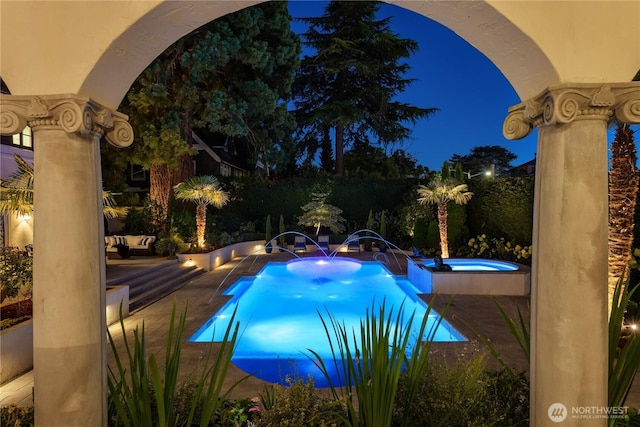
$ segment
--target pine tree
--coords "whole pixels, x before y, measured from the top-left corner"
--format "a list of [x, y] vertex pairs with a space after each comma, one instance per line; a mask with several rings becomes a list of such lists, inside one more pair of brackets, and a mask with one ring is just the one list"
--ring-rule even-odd
[[322, 140], [321, 146], [320, 157], [320, 166], [321, 170], [328, 172], [332, 172], [334, 167], [334, 159], [332, 145], [330, 137], [329, 129], [327, 126], [324, 130], [324, 136]]
[[305, 128], [299, 141], [308, 143], [300, 147], [313, 155], [312, 146], [308, 145], [310, 141], [322, 140], [324, 127], [330, 126], [335, 131], [335, 173], [342, 176], [344, 148], [357, 139], [368, 141], [370, 136], [377, 138], [376, 143], [384, 146], [407, 139], [412, 131], [402, 123], [413, 123], [434, 113], [437, 109], [421, 108], [395, 101], [395, 97], [406, 89], [414, 80], [402, 77], [410, 67], [402, 60], [412, 55], [418, 48], [417, 43], [409, 39], [401, 39], [390, 30], [390, 18], [377, 20], [376, 15], [380, 6], [379, 2], [363, 1], [331, 1], [321, 17], [300, 18], [310, 26], [303, 36], [304, 44], [315, 51], [315, 55], [303, 57], [294, 85], [296, 115], [299, 125]]
[[285, 2], [269, 2], [231, 14], [203, 26], [174, 43], [139, 76], [126, 97], [122, 109], [129, 117], [137, 137], [137, 143], [123, 153], [131, 163], [138, 164], [150, 170], [151, 183], [150, 197], [159, 207], [157, 222], [165, 221], [173, 185], [188, 180], [191, 174], [192, 130], [200, 128], [229, 137], [230, 143], [256, 162], [260, 158], [264, 163], [271, 164], [286, 160], [282, 148], [293, 150], [291, 137], [296, 122], [287, 109], [295, 69], [299, 63], [300, 40], [290, 29], [290, 16]]

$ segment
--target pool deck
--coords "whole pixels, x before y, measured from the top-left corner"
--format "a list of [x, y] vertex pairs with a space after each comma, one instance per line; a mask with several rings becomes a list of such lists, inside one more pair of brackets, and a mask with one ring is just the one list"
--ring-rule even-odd
[[[174, 302], [180, 312], [188, 305], [184, 339], [188, 338], [222, 306], [229, 297], [219, 295], [220, 291], [234, 283], [239, 277], [255, 275], [267, 261], [286, 261], [293, 256], [285, 253], [271, 253], [234, 260], [212, 271], [198, 277], [176, 292], [136, 312], [124, 320], [125, 330], [129, 333], [144, 322], [147, 350], [163, 361], [171, 312]], [[474, 295], [459, 295], [454, 297], [438, 297], [434, 303], [434, 308], [441, 313], [444, 306], [449, 303], [449, 309], [443, 316], [470, 341], [461, 343], [434, 343], [433, 350], [455, 360], [463, 356], [487, 351], [466, 324], [470, 324], [489, 340], [507, 364], [522, 372], [528, 370], [528, 364], [515, 340], [510, 334], [491, 297]], [[0, 387], [0, 405], [5, 406], [12, 403], [23, 405], [32, 405], [31, 395], [33, 380], [32, 371]], [[180, 378], [187, 378], [196, 368], [200, 367], [210, 344], [183, 342]], [[253, 377], [249, 377], [234, 389], [232, 397], [253, 397], [262, 392], [266, 382]], [[529, 297], [499, 296], [494, 298], [515, 319], [518, 307], [528, 315]], [[407, 275], [406, 259], [399, 257], [399, 266], [390, 254], [390, 269], [394, 274]], [[640, 382], [637, 378], [628, 400], [628, 406], [640, 407]], [[244, 372], [232, 365], [226, 379], [227, 387], [246, 376]], [[125, 349], [119, 324], [114, 324], [108, 328], [115, 339], [118, 349]], [[373, 253], [369, 252], [349, 253], [348, 256], [363, 260], [372, 260]], [[111, 274], [120, 274], [117, 264], [110, 261]], [[109, 363], [113, 363], [113, 356], [109, 350]], [[498, 366], [489, 355], [486, 360]], [[427, 302], [431, 295], [423, 295]]]

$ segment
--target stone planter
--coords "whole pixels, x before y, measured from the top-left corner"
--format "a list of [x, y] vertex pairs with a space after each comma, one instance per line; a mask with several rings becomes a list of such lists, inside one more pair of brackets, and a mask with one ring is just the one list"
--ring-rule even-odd
[[[32, 318], [11, 327], [0, 331], [0, 384], [7, 382], [23, 373], [33, 369], [33, 327]], [[122, 307], [123, 317], [128, 317], [129, 313], [129, 290], [128, 286], [115, 286], [108, 289], [106, 295], [106, 314], [107, 326], [119, 320], [119, 312], [120, 304], [122, 301]]]
[[33, 324], [31, 319], [0, 331], [0, 360], [2, 360], [0, 367], [0, 384], [3, 384], [25, 372], [31, 370], [33, 366]]
[[129, 286], [112, 286], [107, 288], [106, 297], [106, 322], [107, 326], [119, 321], [120, 304], [122, 303], [122, 313], [124, 319], [129, 316]]
[[189, 263], [198, 267], [206, 271], [211, 271], [237, 257], [263, 253], [265, 249], [264, 241], [250, 241], [233, 244], [210, 252], [202, 253], [181, 253], [177, 254], [180, 263]]

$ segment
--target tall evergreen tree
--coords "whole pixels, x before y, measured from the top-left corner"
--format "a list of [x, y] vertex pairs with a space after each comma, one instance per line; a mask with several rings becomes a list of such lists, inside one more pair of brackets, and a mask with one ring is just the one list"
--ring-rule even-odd
[[151, 180], [150, 196], [160, 208], [156, 219], [160, 222], [165, 220], [173, 186], [188, 179], [191, 174], [192, 129], [201, 128], [229, 137], [230, 144], [256, 162], [260, 158], [264, 163], [272, 164], [286, 160], [281, 148], [292, 149], [291, 135], [296, 123], [287, 108], [295, 70], [299, 65], [300, 44], [299, 37], [290, 31], [290, 18], [286, 2], [270, 2], [244, 9], [207, 24], [179, 40], [158, 57], [138, 78], [127, 95], [122, 110], [128, 113], [139, 141], [124, 153], [128, 161], [149, 169]]
[[334, 159], [331, 139], [330, 136], [330, 129], [327, 127], [324, 128], [324, 134], [321, 145], [320, 160], [320, 166], [321, 170], [328, 172], [332, 172], [334, 168]]
[[[395, 97], [406, 89], [414, 81], [403, 77], [410, 67], [403, 59], [411, 56], [418, 48], [416, 41], [400, 38], [390, 30], [390, 18], [375, 19], [381, 3], [368, 1], [331, 1], [321, 17], [300, 18], [310, 27], [303, 35], [304, 44], [315, 51], [315, 55], [303, 57], [294, 85], [296, 116], [303, 130], [300, 142], [321, 141], [323, 136], [323, 129], [328, 126], [334, 130], [335, 150], [335, 173], [342, 176], [344, 148], [357, 139], [368, 141], [373, 138], [376, 143], [384, 146], [407, 139], [412, 130], [404, 125], [407, 121], [413, 123], [434, 113], [437, 109], [417, 107], [396, 101]], [[310, 153], [314, 153], [312, 145], [300, 147]]]

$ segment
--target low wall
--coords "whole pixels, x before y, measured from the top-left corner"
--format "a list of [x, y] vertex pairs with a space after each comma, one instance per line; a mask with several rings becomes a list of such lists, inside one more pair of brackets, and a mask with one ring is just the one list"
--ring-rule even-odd
[[428, 294], [435, 294], [496, 295], [524, 296], [530, 294], [530, 268], [521, 264], [509, 263], [517, 266], [517, 270], [497, 271], [432, 271], [421, 263], [420, 259], [413, 259], [408, 262], [408, 279], [422, 292]]
[[107, 326], [119, 321], [120, 315], [120, 304], [122, 304], [122, 313], [124, 319], [129, 316], [129, 286], [111, 286], [107, 289], [106, 298], [106, 322]]
[[0, 384], [7, 382], [23, 373], [32, 369], [33, 363], [33, 326], [32, 319], [11, 327], [0, 331]]
[[[32, 369], [33, 367], [33, 328], [32, 319], [0, 331], [0, 384], [3, 384]], [[122, 302], [123, 318], [129, 317], [129, 301], [128, 286], [115, 286], [108, 289], [106, 295], [106, 318], [107, 326], [119, 320], [119, 315], [120, 303]]]
[[189, 262], [206, 271], [211, 271], [239, 256], [244, 256], [261, 253], [264, 253], [264, 241], [261, 240], [257, 241], [250, 241], [237, 243], [206, 253], [183, 253], [177, 254], [180, 263]]

